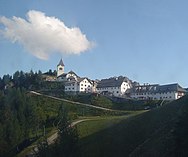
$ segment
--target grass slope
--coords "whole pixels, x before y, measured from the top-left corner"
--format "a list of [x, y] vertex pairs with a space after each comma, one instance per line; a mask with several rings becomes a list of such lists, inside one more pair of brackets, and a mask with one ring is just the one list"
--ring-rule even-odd
[[55, 96], [61, 98], [67, 99], [73, 101], [89, 104], [91, 104], [97, 106], [108, 108], [116, 110], [131, 110], [129, 111], [141, 110], [145, 109], [145, 107], [149, 108], [153, 108], [160, 104], [161, 102], [161, 100], [135, 100], [122, 98], [114, 97], [108, 97], [103, 95], [90, 93], [78, 93], [74, 95], [70, 95], [60, 92], [59, 94], [56, 90], [56, 92], [48, 91], [44, 92], [40, 91], [38, 92], [48, 95]]
[[[60, 107], [63, 106], [63, 109], [67, 111], [69, 116], [71, 120], [83, 119], [88, 118], [90, 119], [91, 117], [95, 119], [99, 117], [100, 117], [101, 120], [101, 117], [112, 116], [127, 115], [131, 115], [135, 113], [136, 112], [129, 111], [125, 111], [121, 112], [117, 111], [106, 111], [89, 107], [75, 104], [67, 102], [64, 102], [46, 97], [45, 96], [41, 96], [35, 95], [28, 93], [28, 95], [32, 101], [34, 105], [40, 107], [40, 109], [44, 112], [42, 112], [46, 118], [46, 132], [47, 136], [51, 135], [53, 133], [55, 128], [54, 125], [56, 125], [59, 120], [56, 118], [58, 114]], [[30, 147], [25, 148], [22, 152], [17, 155], [20, 156], [24, 156], [31, 150], [32, 146], [28, 146]], [[43, 127], [42, 125], [39, 129], [39, 136], [43, 136]], [[31, 144], [32, 145], [36, 145], [37, 141], [34, 141], [36, 142]]]
[[[93, 134], [89, 134], [80, 140], [80, 144], [82, 155], [88, 157], [88, 156], [93, 157], [101, 157], [106, 156], [111, 157], [140, 156], [171, 156], [174, 148], [174, 144], [175, 140], [173, 136], [173, 130], [178, 118], [181, 114], [183, 109], [188, 103], [188, 95], [176, 101], [174, 101], [164, 106], [136, 116], [132, 117], [133, 118], [124, 119], [113, 125], [104, 129], [95, 130]], [[85, 133], [87, 129], [90, 131], [93, 126], [90, 124], [86, 126], [86, 122], [81, 124], [85, 129]], [[100, 125], [105, 125], [105, 122], [103, 120], [102, 124], [98, 123]], [[97, 123], [94, 124], [94, 129], [97, 128]]]
[[128, 111], [126, 112], [116, 112], [106, 111], [98, 109], [85, 106], [80, 105], [67, 102], [63, 102], [58, 100], [53, 100], [55, 99], [48, 98], [44, 96], [39, 96], [33, 95], [31, 94], [30, 96], [37, 106], [40, 106], [46, 114], [47, 117], [53, 117], [57, 116], [60, 106], [64, 106], [62, 107], [68, 112], [72, 119], [76, 119], [81, 116], [94, 116], [111, 115], [120, 115], [129, 113]]

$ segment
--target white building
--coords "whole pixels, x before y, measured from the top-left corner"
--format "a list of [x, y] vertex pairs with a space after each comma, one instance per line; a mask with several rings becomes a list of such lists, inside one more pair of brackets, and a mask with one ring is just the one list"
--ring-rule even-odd
[[85, 77], [82, 78], [78, 76], [75, 72], [71, 71], [67, 73], [64, 72], [64, 64], [62, 60], [62, 58], [57, 66], [57, 80], [59, 81], [63, 81], [64, 83], [65, 88], [65, 92], [95, 92], [96, 90], [96, 86], [95, 82]]
[[79, 78], [76, 80], [66, 81], [65, 84], [65, 92], [84, 92], [88, 93], [89, 92], [93, 92], [92, 84], [88, 78]]
[[102, 79], [102, 80], [98, 82], [97, 88], [97, 92], [99, 93], [111, 95], [116, 96], [123, 96], [127, 90], [131, 88], [131, 84], [128, 78], [120, 76], [119, 77], [115, 77], [107, 79]]
[[77, 82], [78, 78], [80, 78], [75, 72], [71, 71], [70, 72], [61, 74], [62, 75], [57, 76], [57, 80], [60, 81], [67, 81], [76, 80]]
[[62, 58], [57, 66], [57, 79], [60, 75], [64, 74], [64, 64]]
[[120, 76], [118, 77], [113, 77], [108, 79], [104, 79], [96, 81], [91, 80], [86, 77], [79, 77], [75, 72], [71, 71], [67, 73], [64, 72], [64, 65], [62, 58], [57, 66], [57, 81], [63, 81], [65, 86], [65, 92], [85, 92], [98, 93], [110, 95], [120, 97], [128, 94], [131, 98], [142, 100], [148, 100], [146, 99], [155, 100], [174, 100], [178, 99], [183, 96], [184, 96], [187, 91], [184, 89], [178, 84], [160, 85], [156, 84], [150, 85], [149, 84], [139, 85], [139, 83], [130, 81], [127, 77]]
[[130, 97], [135, 99], [144, 100], [148, 99], [153, 100], [175, 100], [180, 98], [185, 95], [186, 91], [186, 90], [182, 88], [179, 84], [175, 83], [177, 84], [160, 85], [146, 85], [136, 86], [130, 90]]

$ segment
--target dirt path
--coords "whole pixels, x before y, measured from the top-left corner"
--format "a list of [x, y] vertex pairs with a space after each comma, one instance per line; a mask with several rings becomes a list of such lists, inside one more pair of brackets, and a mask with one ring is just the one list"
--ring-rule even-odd
[[[58, 136], [58, 131], [55, 132], [55, 133], [48, 138], [47, 137], [47, 141], [49, 145], [54, 143]], [[72, 122], [71, 127], [72, 127], [78, 124], [79, 123], [90, 120], [93, 120], [91, 119], [80, 119], [82, 120], [78, 120], [74, 122]]]
[[108, 111], [114, 111], [123, 112], [120, 110], [115, 110], [107, 108], [96, 106], [90, 104], [82, 103], [78, 102], [65, 99], [56, 97], [43, 94], [33, 91], [30, 91], [30, 93], [40, 96], [43, 96], [57, 100], [67, 102], [74, 104], [80, 105], [84, 106], [98, 109]]
[[[47, 141], [49, 145], [54, 144], [56, 139], [57, 139], [58, 135], [58, 131], [57, 130], [54, 134], [47, 138]], [[38, 152], [38, 149], [36, 145], [32, 145], [34, 146], [28, 146], [32, 148], [32, 152], [31, 150], [27, 155], [29, 157], [33, 157], [36, 152]], [[80, 123], [86, 121], [91, 120], [93, 119], [80, 119], [82, 120], [78, 120], [74, 122], [73, 121], [71, 125], [72, 127]]]

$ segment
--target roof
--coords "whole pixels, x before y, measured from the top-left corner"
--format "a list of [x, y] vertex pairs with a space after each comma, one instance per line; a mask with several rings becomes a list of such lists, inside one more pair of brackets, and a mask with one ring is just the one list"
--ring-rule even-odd
[[73, 74], [77, 76], [78, 78], [78, 76], [75, 72], [71, 70], [71, 71], [66, 74]]
[[92, 82], [89, 78], [85, 77], [81, 78], [78, 78], [78, 82], [80, 82], [84, 80], [85, 79], [87, 79], [90, 84], [92, 84]]
[[61, 77], [66, 77], [67, 73], [64, 73], [60, 75], [59, 74], [58, 78]]
[[107, 79], [102, 79], [102, 80], [98, 82], [97, 88], [101, 88], [112, 87], [120, 87], [121, 86], [123, 82], [129, 82], [129, 79], [125, 77], [121, 76], [117, 77], [115, 77]]
[[72, 80], [66, 81], [65, 80], [65, 85], [68, 85], [76, 83], [80, 83], [81, 82], [85, 79], [87, 79], [89, 82], [90, 83], [92, 84], [90, 80], [91, 79], [86, 78], [88, 77], [78, 78], [78, 80], [75, 80], [73, 76]]
[[62, 65], [60, 66], [64, 66], [64, 65], [62, 58], [57, 66]]
[[157, 84], [149, 85], [151, 84], [147, 84], [145, 85], [141, 85], [135, 86], [129, 91], [132, 92], [141, 93], [148, 92], [152, 93], [156, 92], [158, 87], [160, 86]]
[[65, 77], [69, 74], [73, 74], [77, 77], [79, 77], [76, 73], [71, 70], [70, 72], [66, 73], [64, 73], [58, 76], [58, 78], [61, 77]]
[[84, 80], [86, 78], [78, 78], [78, 81], [76, 82], [80, 82]]
[[157, 90], [159, 91], [157, 92], [162, 92], [175, 91], [182, 92], [186, 92], [186, 90], [182, 88], [179, 84], [176, 83], [174, 84], [163, 85], [159, 86]]
[[174, 84], [160, 85], [157, 84], [153, 85], [148, 85], [136, 86], [129, 92], [143, 93], [148, 92], [153, 93], [168, 92], [178, 91], [179, 92], [186, 92], [186, 90], [182, 88], [179, 84], [175, 83]]

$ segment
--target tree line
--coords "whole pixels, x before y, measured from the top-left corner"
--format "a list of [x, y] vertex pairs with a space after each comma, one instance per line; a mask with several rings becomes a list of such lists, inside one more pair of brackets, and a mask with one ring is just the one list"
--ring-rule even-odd
[[[70, 120], [67, 119], [67, 114], [63, 114], [62, 112], [57, 113], [57, 117], [51, 116], [46, 112], [42, 106], [43, 100], [41, 99], [35, 99], [30, 95], [29, 90], [56, 90], [61, 89], [63, 92], [63, 84], [58, 82], [53, 82], [45, 81], [44, 76], [41, 71], [35, 72], [31, 71], [25, 74], [23, 71], [18, 71], [11, 75], [4, 75], [0, 80], [0, 143], [0, 156], [7, 157], [11, 157], [16, 155], [26, 147], [43, 136], [45, 136], [43, 133], [43, 129], [53, 126], [52, 122], [56, 119], [56, 121], [60, 121], [58, 128], [59, 132], [59, 137], [55, 145], [55, 147], [49, 146], [48, 147], [44, 146], [44, 141], [39, 145], [40, 151], [35, 156], [44, 156], [48, 151], [48, 155], [55, 153], [63, 154], [62, 150], [60, 147], [66, 145], [63, 143], [68, 143], [70, 142], [73, 146], [75, 142], [76, 144], [77, 135], [73, 128], [66, 127], [70, 125]], [[49, 75], [55, 76], [55, 72], [50, 71], [44, 74]], [[67, 138], [67, 140], [61, 141], [62, 136]], [[63, 107], [63, 104], [59, 106]], [[64, 149], [65, 153], [67, 153]], [[61, 150], [61, 153], [59, 151]]]
[[[37, 139], [39, 129], [42, 125], [46, 123], [46, 117], [40, 106], [37, 106], [27, 94], [26, 90], [22, 88], [8, 88], [10, 89], [4, 91], [0, 91], [0, 145], [0, 156], [2, 155], [6, 156], [11, 156], [17, 152], [19, 152], [22, 146], [21, 146], [23, 142], [32, 142], [36, 137]], [[33, 139], [30, 138], [33, 137]]]
[[39, 70], [38, 72], [34, 72], [31, 70], [30, 72], [16, 71], [12, 76], [8, 74], [3, 76], [2, 79], [0, 76], [0, 90], [6, 90], [6, 89], [15, 87], [16, 88], [24, 88], [27, 90], [47, 90], [45, 89], [54, 90], [61, 89], [63, 92], [64, 86], [62, 82], [53, 81], [55, 82], [50, 81], [46, 81], [45, 78], [46, 75], [51, 76], [56, 76], [56, 71], [52, 71], [51, 68], [48, 72], [44, 73], [43, 73]]

